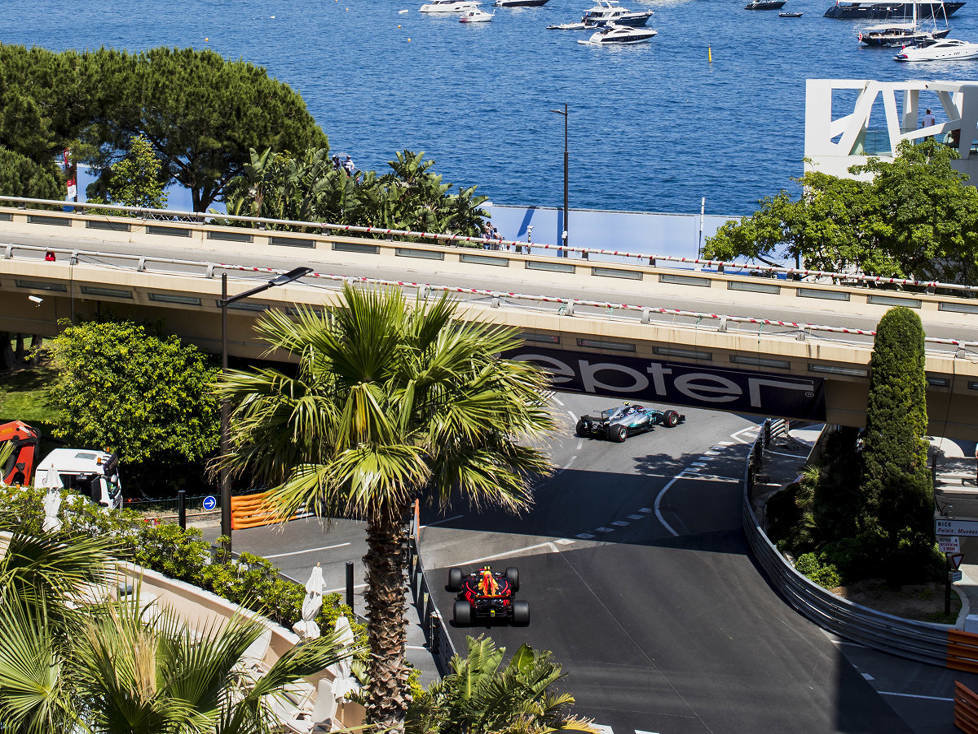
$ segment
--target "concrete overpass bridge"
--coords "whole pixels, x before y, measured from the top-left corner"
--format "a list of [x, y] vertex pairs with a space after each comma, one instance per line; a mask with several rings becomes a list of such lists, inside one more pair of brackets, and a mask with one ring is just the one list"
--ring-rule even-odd
[[[978, 440], [978, 293], [958, 285], [902, 283], [899, 290], [871, 287], [850, 276], [807, 275], [797, 280], [718, 272], [715, 263], [699, 270], [663, 259], [578, 249], [566, 257], [536, 244], [533, 253], [462, 248], [422, 238], [374, 239], [351, 237], [317, 224], [315, 233], [225, 226], [226, 217], [186, 213], [187, 222], [166, 211], [127, 217], [44, 209], [36, 201], [9, 200], [0, 209], [0, 330], [52, 335], [60, 320], [107, 316], [152, 320], [209, 351], [219, 351], [219, 274], [229, 272], [232, 294], [277, 271], [307, 264], [317, 272], [303, 281], [233, 305], [229, 317], [230, 353], [251, 358], [263, 352], [250, 331], [256, 314], [271, 306], [328, 305], [344, 281], [396, 285], [422, 297], [448, 290], [464, 302], [469, 315], [519, 327], [526, 342], [515, 356], [540, 362], [554, 374], [554, 388], [750, 413], [812, 419], [851, 425], [863, 424], [873, 331], [879, 318], [891, 307], [902, 304], [919, 312], [927, 333], [928, 407], [932, 434]], [[43, 260], [47, 249], [57, 252], [54, 263]]]

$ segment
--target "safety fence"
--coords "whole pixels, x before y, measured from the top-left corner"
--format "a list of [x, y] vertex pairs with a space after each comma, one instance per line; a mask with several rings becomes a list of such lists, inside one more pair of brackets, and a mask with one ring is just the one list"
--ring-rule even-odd
[[291, 520], [311, 516], [311, 512], [303, 511], [298, 512], [289, 517], [282, 516], [268, 501], [269, 493], [264, 492], [250, 494], [231, 497], [231, 524], [232, 530], [238, 530], [277, 524]]
[[674, 264], [687, 270], [690, 266], [722, 272], [729, 270], [739, 273], [764, 274], [776, 277], [812, 280], [825, 280], [878, 287], [887, 286], [934, 292], [940, 291], [971, 296], [978, 294], [978, 286], [929, 280], [922, 280], [769, 265], [632, 252], [612, 249], [592, 248], [427, 232], [340, 224], [303, 220], [290, 220], [222, 214], [215, 212], [194, 212], [4, 196], [0, 196], [0, 201], [21, 208], [35, 207], [94, 214], [113, 214], [150, 220], [222, 226], [238, 226], [276, 231], [295, 231], [307, 233], [343, 233], [427, 241], [450, 246], [466, 245], [488, 249], [511, 248], [517, 252], [533, 249], [555, 252], [564, 257], [575, 253], [586, 260], [594, 256], [633, 259], [653, 265]]
[[[391, 286], [415, 290], [420, 297], [425, 298], [436, 292], [488, 300], [487, 306], [498, 309], [504, 300], [507, 304], [539, 308], [538, 304], [554, 304], [561, 316], [574, 316], [576, 308], [593, 309], [581, 314], [586, 317], [638, 319], [644, 324], [651, 324], [661, 317], [667, 317], [661, 322], [674, 327], [699, 329], [709, 322], [717, 332], [739, 332], [759, 334], [758, 328], [775, 327], [768, 337], [783, 337], [799, 340], [809, 338], [834, 339], [842, 343], [865, 344], [869, 338], [875, 337], [875, 330], [748, 316], [739, 316], [713, 312], [702, 312], [670, 307], [602, 301], [566, 296], [555, 296], [343, 274], [336, 274], [313, 271], [303, 278], [335, 284], [327, 287], [339, 288], [344, 284], [359, 284], [384, 287]], [[272, 267], [198, 261], [121, 253], [56, 248], [0, 243], [0, 258], [12, 260], [17, 252], [34, 253], [50, 252], [69, 256], [69, 264], [76, 265], [87, 259], [86, 266], [117, 271], [119, 266], [105, 263], [109, 259], [131, 264], [133, 271], [213, 278], [217, 271], [233, 271], [271, 275], [282, 275], [284, 270]], [[931, 351], [942, 351], [939, 347], [952, 347], [959, 350], [978, 348], [978, 341], [956, 338], [926, 337], [925, 342]], [[112, 288], [117, 297], [132, 302], [134, 293], [126, 289]], [[153, 263], [181, 268], [178, 272], [168, 268], [152, 268]], [[112, 294], [96, 288], [101, 298], [112, 298]], [[34, 281], [28, 281], [17, 286], [31, 288]], [[155, 299], [168, 302], [164, 295]], [[56, 290], [65, 291], [66, 287], [59, 285]], [[76, 272], [72, 277], [77, 281], [80, 276]]]
[[431, 583], [424, 569], [421, 557], [419, 543], [419, 524], [418, 511], [416, 502], [410, 537], [407, 544], [409, 582], [413, 600], [418, 612], [429, 650], [433, 657], [440, 675], [444, 676], [450, 671], [449, 663], [456, 654], [456, 649], [443, 619], [437, 608], [431, 593]]
[[978, 734], [978, 695], [962, 683], [955, 681], [954, 708], [954, 724], [958, 729], [966, 734]]
[[874, 610], [836, 596], [799, 573], [769, 540], [760, 525], [751, 503], [751, 494], [757, 477], [764, 468], [764, 453], [772, 439], [771, 421], [766, 421], [752, 447], [745, 468], [742, 513], [743, 528], [751, 553], [774, 589], [794, 609], [819, 626], [844, 638], [878, 650], [920, 662], [948, 668], [978, 672], [978, 635], [951, 629], [946, 625], [909, 620]]

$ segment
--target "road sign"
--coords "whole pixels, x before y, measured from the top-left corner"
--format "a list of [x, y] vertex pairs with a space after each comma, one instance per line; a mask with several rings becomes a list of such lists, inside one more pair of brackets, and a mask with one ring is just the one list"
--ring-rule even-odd
[[956, 536], [938, 536], [937, 539], [939, 544], [939, 548], [942, 553], [949, 554], [955, 554], [960, 553], [960, 546], [959, 537], [955, 535]]
[[960, 567], [960, 565], [964, 557], [964, 555], [960, 553], [955, 553], [953, 554], [948, 554], [947, 557], [950, 563], [952, 568], [956, 570]]
[[939, 536], [955, 536], [978, 537], [978, 520], [965, 520], [935, 519], [935, 534]]
[[206, 496], [203, 500], [203, 509], [206, 511], [210, 511], [215, 509], [217, 505], [216, 497], [212, 496]]

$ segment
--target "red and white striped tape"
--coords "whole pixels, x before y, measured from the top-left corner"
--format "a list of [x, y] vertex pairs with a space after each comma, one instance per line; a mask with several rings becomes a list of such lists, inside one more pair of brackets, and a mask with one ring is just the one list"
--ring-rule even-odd
[[[419, 282], [313, 272], [307, 276], [325, 280], [353, 282], [374, 285], [403, 287], [435, 291], [540, 302], [629, 311], [647, 312], [673, 316], [782, 327], [803, 331], [835, 333], [874, 337], [876, 330], [869, 330], [754, 317], [736, 316], [714, 313], [689, 311], [681, 309], [599, 301], [465, 287], [423, 283]], [[220, 263], [215, 266], [221, 269], [272, 274], [278, 275], [286, 271], [262, 266], [248, 266]], [[964, 347], [978, 346], [978, 342], [945, 338], [927, 337], [926, 342]]]

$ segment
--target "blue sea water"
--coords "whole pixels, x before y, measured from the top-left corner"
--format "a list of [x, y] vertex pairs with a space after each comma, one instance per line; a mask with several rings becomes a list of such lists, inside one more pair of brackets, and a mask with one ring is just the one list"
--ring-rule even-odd
[[[140, 50], [162, 45], [207, 48], [265, 66], [271, 75], [298, 89], [336, 152], [350, 153], [358, 167], [383, 170], [398, 149], [424, 150], [446, 181], [477, 188], [496, 203], [559, 206], [562, 200], [563, 118], [549, 110], [569, 104], [570, 198], [571, 207], [693, 213], [705, 196], [707, 213], [748, 214], [760, 198], [789, 187], [802, 170], [806, 78], [901, 79], [975, 79], [978, 63], [902, 64], [893, 61], [894, 50], [860, 48], [855, 35], [866, 24], [822, 18], [830, 0], [789, 0], [784, 9], [804, 12], [800, 19], [779, 18], [777, 12], [742, 10], [744, 0], [626, 0], [625, 6], [651, 6], [656, 12], [648, 24], [660, 32], [650, 43], [618, 49], [578, 45], [588, 32], [546, 31], [547, 24], [577, 21], [590, 0], [552, 0], [543, 8], [497, 9], [493, 23], [466, 26], [453, 17], [430, 17], [417, 12], [422, 0], [131, 0], [127, 2], [6, 0], [0, 42], [42, 46], [53, 50], [110, 47]], [[978, 41], [978, 0], [973, 0], [951, 18], [952, 37]]]

